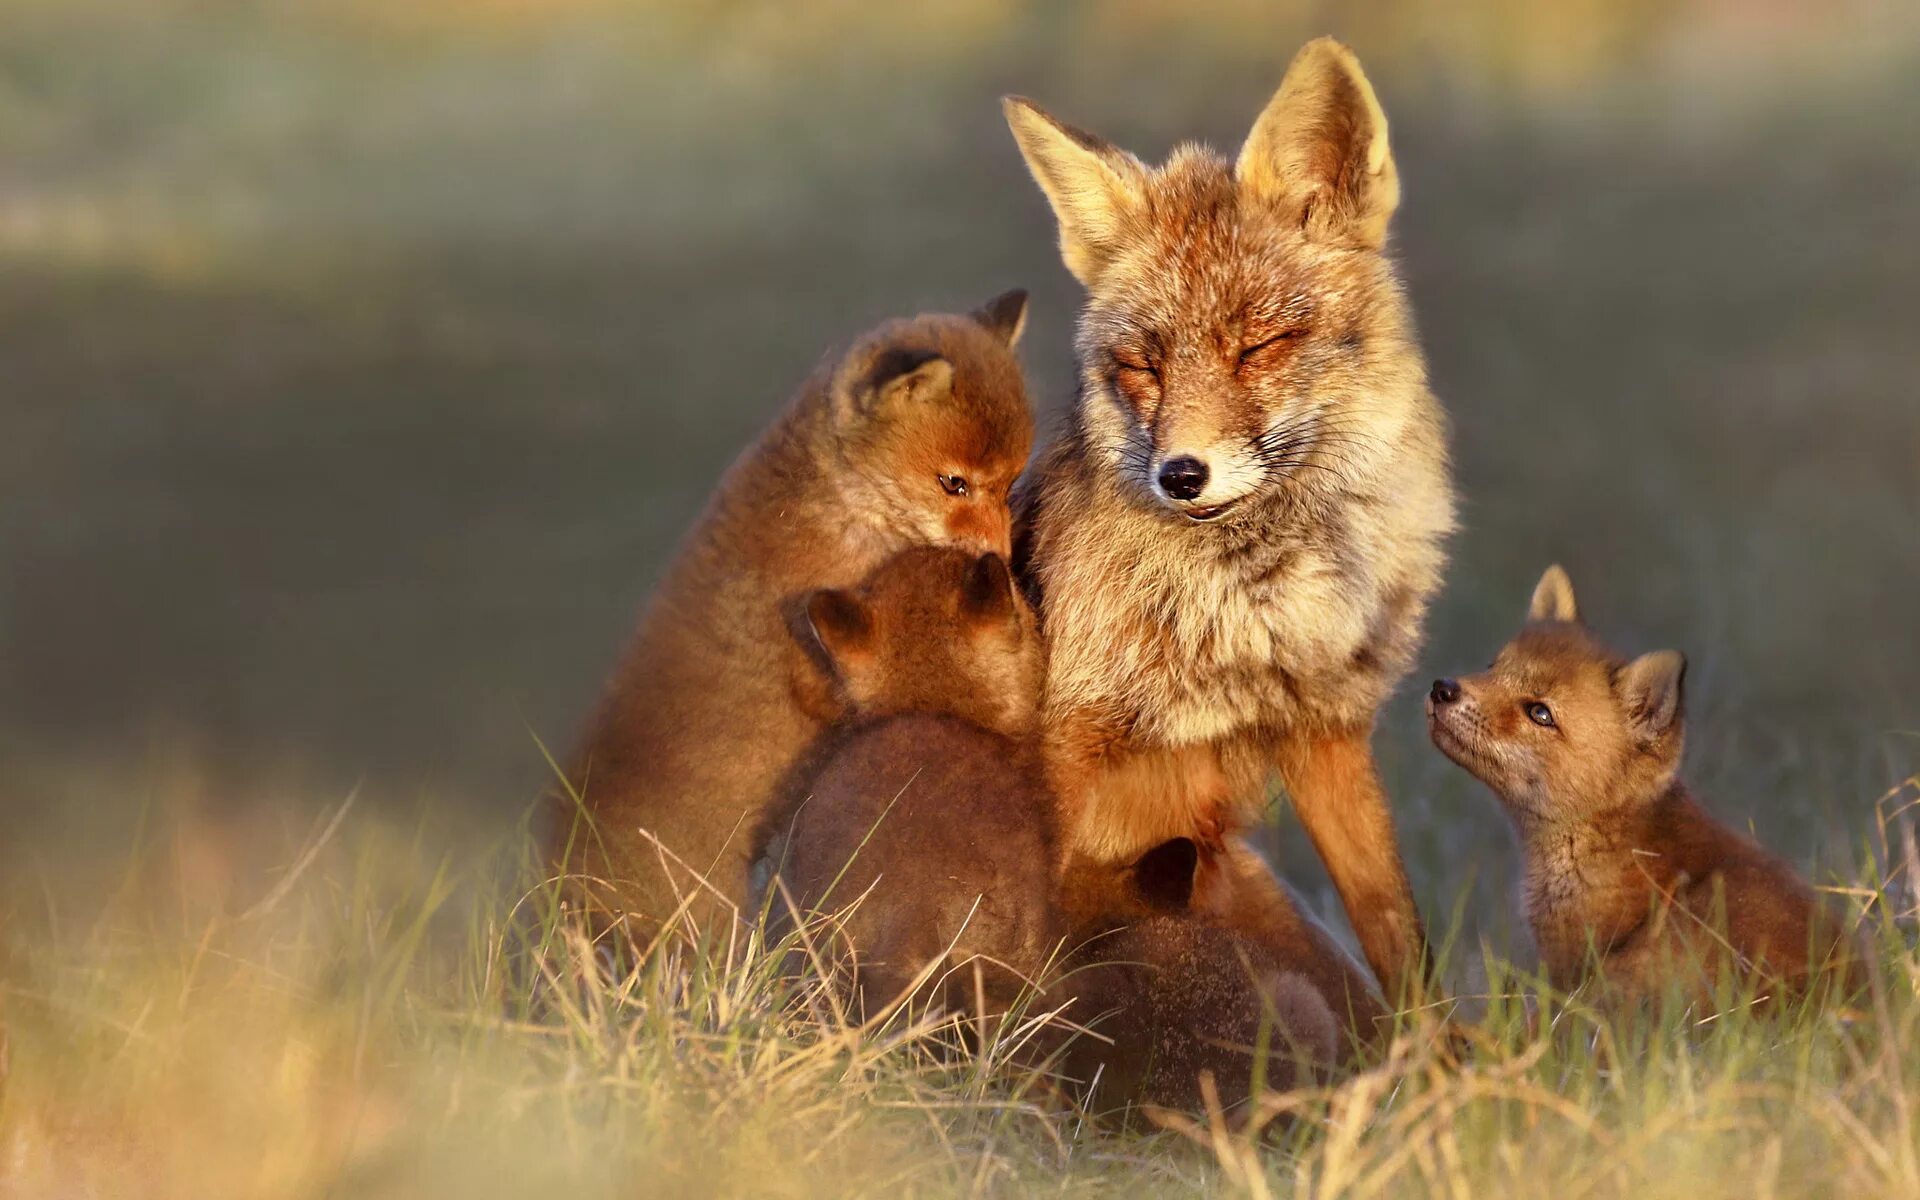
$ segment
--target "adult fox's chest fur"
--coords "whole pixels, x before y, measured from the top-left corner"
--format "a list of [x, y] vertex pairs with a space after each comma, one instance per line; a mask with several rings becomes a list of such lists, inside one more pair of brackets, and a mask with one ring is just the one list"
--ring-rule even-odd
[[1130, 500], [1083, 459], [1059, 463], [1042, 486], [1031, 568], [1043, 595], [1050, 646], [1048, 709], [1098, 713], [1134, 746], [1176, 747], [1263, 732], [1341, 729], [1364, 724], [1411, 662], [1426, 601], [1439, 579], [1442, 537], [1451, 523], [1444, 472], [1437, 455], [1409, 454], [1394, 496], [1365, 490], [1280, 493], [1234, 529], [1205, 528]]

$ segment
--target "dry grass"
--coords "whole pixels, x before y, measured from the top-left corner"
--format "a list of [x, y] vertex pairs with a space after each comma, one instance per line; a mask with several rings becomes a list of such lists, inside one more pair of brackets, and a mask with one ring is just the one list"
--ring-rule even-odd
[[299, 835], [252, 847], [248, 859], [286, 864], [264, 875], [243, 868], [209, 887], [235, 831], [219, 822], [155, 820], [109, 899], [76, 909], [63, 883], [13, 896], [6, 946], [4, 1097], [0, 1099], [0, 1178], [9, 1196], [502, 1196], [558, 1186], [575, 1196], [1248, 1192], [1256, 1195], [1391, 1196], [1920, 1196], [1920, 957], [1912, 938], [1915, 855], [1902, 810], [1920, 802], [1912, 785], [1884, 798], [1885, 833], [1854, 902], [1883, 951], [1871, 1003], [1856, 1012], [1704, 1016], [1673, 1006], [1619, 1020], [1551, 999], [1491, 954], [1465, 1064], [1435, 1055], [1429, 1023], [1411, 1022], [1377, 1061], [1326, 1087], [1264, 1096], [1245, 1125], [1207, 1114], [1166, 1114], [1154, 1135], [1105, 1132], [1076, 1112], [1018, 1050], [1047, 1012], [1016, 1012], [970, 1041], [936, 1014], [897, 1008], [861, 1025], [846, 1018], [816, 969], [783, 981], [784, 951], [744, 934], [700, 951], [676, 936], [621, 974], [563, 925], [537, 971], [514, 966], [515, 935], [545, 892], [510, 888], [512, 848], [450, 857], [425, 848], [445, 841], [334, 808]]

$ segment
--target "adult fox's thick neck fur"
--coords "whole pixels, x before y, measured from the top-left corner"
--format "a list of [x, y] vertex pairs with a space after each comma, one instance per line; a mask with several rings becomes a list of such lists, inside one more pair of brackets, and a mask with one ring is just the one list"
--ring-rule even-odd
[[626, 916], [660, 922], [685, 904], [702, 919], [742, 902], [754, 821], [782, 774], [840, 710], [788, 630], [797, 604], [816, 589], [852, 586], [888, 557], [912, 545], [945, 544], [989, 554], [1008, 550], [1008, 492], [1031, 447], [1031, 420], [1013, 348], [1025, 316], [1025, 295], [1016, 291], [969, 315], [926, 315], [882, 324], [814, 376], [775, 424], [730, 469], [660, 583], [589, 727], [568, 774], [592, 822], [578, 822], [570, 798], [558, 798], [549, 857], [606, 906]]
[[[1375, 709], [1412, 665], [1453, 518], [1443, 415], [1430, 390], [1407, 303], [1383, 247], [1399, 188], [1382, 109], [1348, 49], [1323, 38], [1302, 50], [1234, 162], [1189, 144], [1157, 169], [1014, 98], [1006, 110], [1021, 151], [1059, 219], [1063, 259], [1088, 290], [1076, 337], [1080, 393], [1069, 427], [1023, 483], [1021, 565], [1038, 598], [1051, 649], [1046, 710], [1050, 771], [1077, 851], [1102, 860], [1123, 859], [1172, 836], [1194, 836], [1234, 860], [1251, 857], [1234, 833], [1257, 819], [1276, 768], [1329, 870], [1374, 970], [1392, 991], [1414, 984], [1426, 947], [1368, 745]], [[1216, 872], [1214, 903], [1257, 926], [1288, 903], [1281, 889], [1239, 868]]]

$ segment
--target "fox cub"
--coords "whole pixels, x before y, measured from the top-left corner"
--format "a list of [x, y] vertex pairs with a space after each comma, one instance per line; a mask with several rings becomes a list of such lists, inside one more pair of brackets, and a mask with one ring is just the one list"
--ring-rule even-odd
[[[1114, 879], [1099, 880], [1104, 918], [1077, 926], [1065, 974], [1048, 992], [1047, 1001], [1091, 1029], [1067, 1042], [1059, 1062], [1063, 1075], [1086, 1089], [1088, 1110], [1125, 1120], [1137, 1106], [1195, 1110], [1203, 1106], [1202, 1077], [1211, 1076], [1218, 1102], [1230, 1110], [1250, 1099], [1257, 1074], [1272, 1088], [1301, 1087], [1343, 1060], [1351, 1043], [1326, 996], [1324, 973], [1337, 947], [1313, 945], [1304, 959], [1280, 959], [1267, 938], [1254, 939], [1199, 915], [1191, 908], [1200, 850], [1191, 839], [1173, 839], [1151, 850]], [[1069, 874], [1068, 890], [1087, 887], [1085, 866]], [[1068, 902], [1069, 911], [1087, 911], [1085, 898]]]
[[1030, 450], [1032, 426], [1015, 345], [1025, 319], [1026, 294], [1015, 290], [968, 314], [929, 314], [882, 323], [820, 369], [767, 432], [734, 463], [664, 574], [568, 771], [592, 827], [577, 829], [571, 798], [557, 796], [548, 858], [596, 903], [647, 927], [687, 907], [701, 926], [745, 899], [751, 833], [764, 799], [803, 750], [837, 715], [804, 654], [788, 635], [792, 604], [815, 589], [849, 587], [897, 551], [913, 545], [943, 544], [1006, 555], [1009, 545], [1008, 493]]
[[[848, 714], [819, 739], [778, 789], [754, 840], [753, 890], [777, 938], [810, 914], [829, 914], [813, 943], [852, 965], [847, 980], [855, 1011], [867, 1018], [903, 996], [981, 1018], [1007, 1013], [1030, 987], [1031, 1013], [1060, 1010], [1065, 1018], [1027, 1043], [1036, 1055], [1058, 1054], [1067, 1078], [1088, 1088], [1090, 1106], [1107, 1113], [1139, 1105], [1197, 1107], [1199, 1072], [1212, 1072], [1229, 1104], [1247, 1095], [1264, 1020], [1274, 1061], [1266, 1078], [1285, 1083], [1299, 1062], [1332, 1063], [1338, 1050], [1338, 1026], [1315, 981], [1275, 960], [1271, 952], [1187, 914], [1199, 852], [1191, 841], [1176, 839], [1111, 872], [1085, 864], [1061, 878], [1055, 800], [1045, 785], [1038, 730], [1043, 651], [1034, 620], [1001, 558], [922, 546], [889, 559], [856, 588], [813, 592], [795, 629]], [[1099, 923], [1076, 927], [1069, 912], [1099, 911]]]
[[1518, 830], [1525, 859], [1521, 901], [1551, 983], [1569, 991], [1597, 972], [1610, 995], [1638, 1000], [1679, 981], [1690, 995], [1710, 1003], [1718, 984], [1732, 980], [1765, 994], [1800, 993], [1826, 981], [1858, 985], [1861, 960], [1840, 922], [1786, 863], [1709, 815], [1678, 779], [1684, 734], [1682, 654], [1664, 649], [1627, 661], [1610, 651], [1582, 623], [1567, 573], [1555, 565], [1542, 575], [1520, 633], [1482, 674], [1434, 682], [1426, 709], [1435, 746], [1495, 791]]
[[834, 913], [838, 937], [853, 951], [855, 998], [871, 1012], [916, 987], [953, 1010], [968, 1011], [982, 998], [1002, 1012], [1024, 983], [1037, 979], [1064, 938], [1054, 886], [1055, 835], [1033, 732], [1041, 685], [1042, 650], [1031, 612], [1017, 595], [1004, 559], [923, 546], [890, 558], [857, 588], [812, 592], [798, 631], [850, 714], [821, 737], [779, 790], [759, 830], [752, 880], [778, 932], [798, 913]]

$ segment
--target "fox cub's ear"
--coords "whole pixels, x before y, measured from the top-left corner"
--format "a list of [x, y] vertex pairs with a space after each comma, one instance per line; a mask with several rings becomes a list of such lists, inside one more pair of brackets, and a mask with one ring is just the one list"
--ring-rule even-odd
[[852, 369], [843, 368], [836, 383], [836, 406], [843, 422], [852, 423], [908, 405], [947, 398], [952, 392], [953, 369], [947, 359], [928, 352], [894, 347], [880, 350], [869, 362], [850, 364]]
[[1303, 228], [1314, 241], [1380, 249], [1399, 198], [1397, 171], [1389, 148], [1387, 119], [1353, 51], [1334, 39], [1323, 37], [1308, 43], [1294, 59], [1278, 91], [1257, 120], [1240, 153], [1234, 170], [1242, 188], [1269, 202], [1297, 211]]
[[1023, 289], [1016, 288], [997, 296], [970, 314], [974, 320], [994, 333], [1009, 347], [1016, 346], [1024, 330], [1028, 307], [1028, 293]]
[[1171, 912], [1185, 911], [1191, 902], [1198, 862], [1198, 845], [1189, 838], [1174, 838], [1145, 852], [1132, 866], [1133, 884], [1141, 900], [1156, 909]]
[[804, 607], [807, 628], [829, 666], [842, 673], [849, 661], [861, 657], [870, 650], [874, 632], [872, 616], [866, 605], [856, 596], [846, 591], [820, 589], [807, 597]]
[[1527, 617], [1529, 622], [1544, 621], [1578, 622], [1580, 618], [1571, 579], [1563, 568], [1556, 564], [1547, 568], [1537, 584], [1530, 601]]
[[965, 609], [972, 616], [986, 621], [1012, 615], [1013, 605], [1011, 574], [1004, 560], [997, 554], [989, 553], [976, 558], [967, 571], [963, 586], [963, 601]]
[[1662, 737], [1677, 725], [1683, 710], [1683, 687], [1687, 660], [1678, 651], [1664, 650], [1646, 654], [1634, 660], [1620, 671], [1615, 682], [1616, 690], [1633, 724], [1642, 737], [1650, 740]]
[[1058, 221], [1062, 257], [1071, 274], [1090, 287], [1118, 245], [1127, 218], [1143, 201], [1146, 170], [1136, 158], [1096, 137], [1059, 121], [1022, 96], [1007, 96], [1002, 103], [1006, 119], [1030, 171], [1050, 203]]

